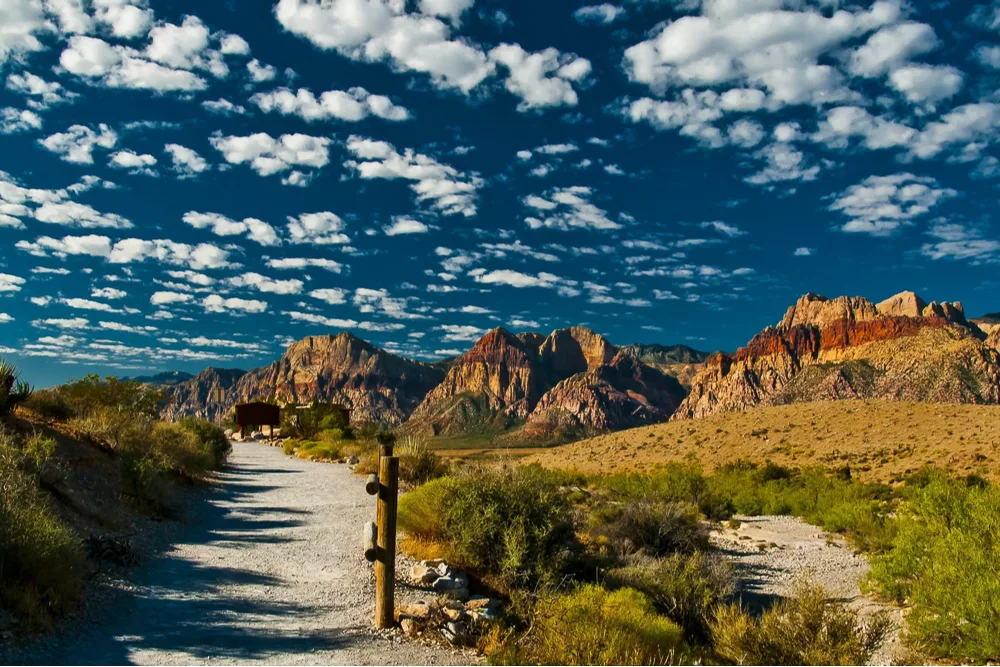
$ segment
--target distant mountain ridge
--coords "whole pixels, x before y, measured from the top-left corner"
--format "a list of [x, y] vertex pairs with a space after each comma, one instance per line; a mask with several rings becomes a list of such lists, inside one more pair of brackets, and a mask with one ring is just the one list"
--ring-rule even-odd
[[[553, 331], [548, 337], [532, 332], [515, 335], [499, 327], [485, 334], [466, 354], [431, 364], [404, 359], [347, 333], [308, 337], [290, 345], [280, 359], [267, 366], [244, 372], [210, 368], [168, 389], [161, 415], [169, 420], [191, 415], [213, 420], [228, 414], [236, 403], [252, 400], [274, 400], [283, 404], [318, 400], [342, 403], [351, 409], [354, 422], [375, 421], [410, 432], [431, 435], [481, 433], [512, 436], [549, 441], [666, 420], [684, 398], [685, 390], [675, 378], [639, 360], [634, 350], [617, 348], [601, 336], [581, 326]], [[705, 354], [689, 349], [675, 351], [676, 359], [699, 358]], [[214, 388], [223, 388], [224, 401], [214, 402]]]
[[124, 380], [129, 380], [145, 384], [161, 386], [172, 386], [189, 380], [195, 376], [190, 373], [182, 371], [166, 371], [152, 375], [121, 378]]
[[712, 357], [694, 380], [691, 391], [672, 419], [688, 419], [763, 405], [772, 405], [814, 400], [834, 400], [852, 398], [902, 400], [950, 403], [1000, 403], [1000, 336], [985, 333], [976, 323], [967, 321], [961, 303], [928, 303], [912, 292], [903, 292], [876, 304], [862, 297], [841, 297], [830, 299], [810, 293], [799, 299], [776, 326], [765, 329], [734, 354], [720, 354]]

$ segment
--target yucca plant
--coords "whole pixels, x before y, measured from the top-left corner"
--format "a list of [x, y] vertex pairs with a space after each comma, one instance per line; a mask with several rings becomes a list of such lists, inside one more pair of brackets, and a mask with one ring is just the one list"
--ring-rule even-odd
[[21, 379], [15, 365], [4, 359], [0, 359], [0, 416], [5, 416], [12, 413], [17, 404], [24, 402], [32, 395], [33, 390], [28, 383]]

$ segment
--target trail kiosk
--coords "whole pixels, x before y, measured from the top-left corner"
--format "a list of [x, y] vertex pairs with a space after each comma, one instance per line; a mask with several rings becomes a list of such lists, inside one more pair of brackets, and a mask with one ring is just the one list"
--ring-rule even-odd
[[268, 435], [273, 436], [275, 428], [280, 427], [280, 409], [277, 405], [261, 402], [242, 403], [235, 406], [235, 422], [242, 437], [246, 438], [248, 428], [259, 427], [262, 431], [264, 426], [268, 426]]

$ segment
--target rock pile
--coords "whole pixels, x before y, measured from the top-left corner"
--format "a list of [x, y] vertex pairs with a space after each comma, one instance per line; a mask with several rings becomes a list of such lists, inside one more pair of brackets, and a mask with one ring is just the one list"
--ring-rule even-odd
[[468, 576], [454, 570], [442, 560], [430, 560], [421, 562], [411, 567], [410, 573], [412, 581], [419, 586], [431, 588], [440, 596], [430, 602], [422, 600], [400, 604], [395, 615], [405, 635], [412, 637], [440, 635], [450, 644], [458, 646], [472, 646], [489, 624], [499, 619], [503, 611], [499, 600], [480, 595], [470, 596]]

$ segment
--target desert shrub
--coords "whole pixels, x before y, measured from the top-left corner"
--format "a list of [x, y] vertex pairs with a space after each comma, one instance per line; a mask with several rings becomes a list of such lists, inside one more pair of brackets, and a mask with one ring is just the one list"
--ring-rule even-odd
[[400, 526], [423, 538], [430, 538], [445, 544], [449, 562], [489, 580], [491, 584], [503, 590], [554, 581], [568, 568], [579, 548], [575, 535], [570, 505], [561, 491], [533, 474], [532, 470], [508, 466], [467, 470], [455, 476], [435, 480], [406, 495], [400, 505]]
[[300, 441], [292, 438], [288, 438], [283, 442], [282, 447], [283, 453], [287, 455], [291, 455], [295, 453], [296, 449], [300, 446]]
[[0, 416], [5, 416], [11, 414], [16, 406], [25, 402], [31, 397], [33, 390], [20, 376], [15, 365], [3, 359], [0, 359]]
[[144, 448], [148, 442], [154, 419], [144, 414], [135, 414], [106, 407], [98, 407], [82, 416], [75, 417], [69, 423], [81, 436], [105, 444], [115, 451], [124, 451]]
[[39, 433], [35, 432], [23, 439], [22, 453], [22, 457], [32, 470], [38, 472], [53, 455], [57, 447], [57, 443], [54, 439], [46, 437]]
[[47, 626], [51, 616], [61, 614], [70, 608], [79, 595], [84, 557], [81, 544], [73, 534], [49, 509], [32, 475], [27, 473], [21, 448], [16, 446], [10, 434], [0, 432], [0, 602], [5, 608], [37, 625]]
[[685, 638], [704, 643], [710, 639], [709, 624], [717, 607], [728, 600], [735, 591], [735, 581], [729, 564], [722, 558], [714, 554], [703, 552], [697, 552], [691, 555], [677, 553], [667, 557], [658, 559], [643, 558], [625, 567], [609, 571], [608, 584], [615, 588], [626, 587], [638, 590], [649, 598], [657, 610], [678, 624], [684, 631]]
[[671, 463], [652, 473], [646, 474], [633, 473], [613, 475], [591, 480], [597, 487], [609, 490], [615, 496], [622, 499], [654, 499], [694, 504], [709, 519], [715, 521], [727, 519], [735, 512], [728, 498], [718, 495], [698, 465]]
[[57, 390], [36, 390], [28, 399], [21, 404], [22, 407], [45, 419], [63, 421], [70, 419], [74, 414], [72, 409]]
[[646, 665], [673, 664], [684, 649], [681, 629], [668, 618], [657, 615], [649, 598], [635, 590], [627, 588], [611, 591], [596, 585], [584, 585], [569, 593], [551, 593], [540, 596], [534, 607], [531, 632], [507, 659], [517, 664], [566, 665]]
[[190, 477], [198, 476], [212, 469], [215, 464], [215, 457], [209, 446], [202, 442], [196, 433], [180, 424], [165, 422], [156, 422], [151, 430], [148, 449], [152, 456], [160, 460], [165, 469]]
[[308, 408], [282, 411], [281, 424], [282, 433], [301, 439], [315, 440], [321, 431], [337, 429], [347, 432], [350, 428], [349, 412], [345, 407], [338, 404], [314, 401]]
[[162, 397], [161, 391], [133, 380], [122, 380], [113, 376], [102, 378], [94, 373], [73, 381], [54, 389], [76, 415], [86, 416], [101, 410], [107, 410], [129, 416], [143, 416], [151, 419], [157, 416], [157, 403]]
[[123, 495], [133, 500], [139, 505], [147, 509], [162, 513], [167, 511], [167, 492], [168, 482], [166, 478], [167, 471], [161, 461], [147, 453], [128, 449], [119, 456], [119, 465], [123, 488]]
[[891, 550], [873, 559], [871, 579], [883, 593], [899, 602], [907, 600], [912, 608], [907, 616], [908, 636], [921, 650], [935, 657], [981, 662], [1000, 659], [1000, 521], [1000, 488], [972, 486], [938, 475], [928, 477], [922, 486], [914, 486], [900, 510]]
[[399, 475], [401, 480], [410, 484], [422, 484], [447, 474], [449, 470], [448, 465], [432, 451], [428, 447], [424, 441], [409, 437], [401, 444], [396, 447], [395, 453], [399, 458]]
[[876, 615], [863, 623], [855, 612], [839, 604], [828, 604], [823, 589], [800, 582], [793, 597], [780, 601], [757, 619], [737, 605], [719, 607], [710, 625], [716, 656], [727, 664], [772, 665], [865, 665], [887, 636], [891, 623], [886, 615]]
[[592, 531], [626, 554], [639, 553], [655, 557], [678, 553], [690, 553], [708, 548], [708, 529], [700, 520], [698, 509], [690, 503], [667, 501], [656, 499], [633, 498], [623, 503], [606, 505], [596, 510], [592, 517]]
[[339, 444], [333, 442], [323, 441], [307, 441], [299, 441], [299, 446], [295, 453], [301, 458], [310, 458], [333, 461], [342, 458], [342, 453]]
[[189, 417], [180, 422], [181, 426], [195, 434], [202, 446], [208, 450], [213, 458], [214, 466], [217, 467], [223, 464], [231, 451], [232, 447], [222, 428], [204, 420], [200, 420]]

